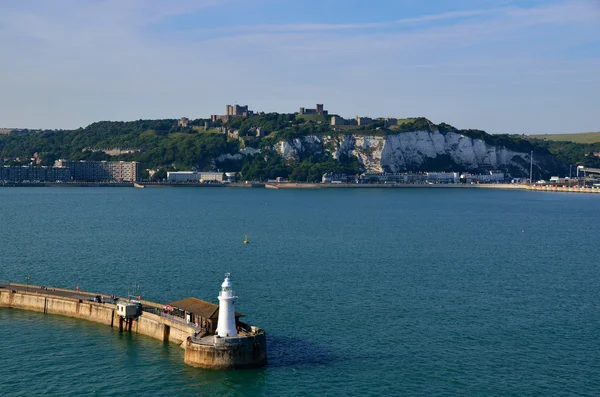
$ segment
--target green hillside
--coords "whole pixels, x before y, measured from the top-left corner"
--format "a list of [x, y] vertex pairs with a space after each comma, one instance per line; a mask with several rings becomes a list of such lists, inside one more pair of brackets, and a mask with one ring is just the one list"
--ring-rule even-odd
[[595, 143], [600, 143], [600, 132], [588, 132], [586, 133], [560, 134], [546, 134], [530, 135], [529, 137], [542, 140], [570, 142], [586, 144]]
[[[357, 174], [363, 171], [357, 156], [342, 156], [335, 158], [321, 146], [300, 153], [299, 158], [291, 160], [282, 158], [275, 149], [279, 142], [303, 138], [307, 136], [337, 136], [341, 134], [380, 136], [401, 134], [413, 131], [438, 131], [442, 134], [457, 133], [500, 147], [526, 153], [533, 150], [545, 159], [546, 171], [556, 174], [563, 165], [554, 158], [551, 153], [567, 164], [598, 159], [584, 156], [600, 149], [592, 145], [531, 139], [521, 136], [491, 135], [479, 130], [461, 130], [444, 123], [437, 125], [422, 117], [403, 120], [391, 129], [385, 128], [382, 120], [366, 126], [351, 126], [343, 131], [324, 122], [323, 116], [303, 118], [293, 114], [267, 113], [248, 118], [237, 117], [224, 124], [218, 122], [215, 128], [204, 129], [205, 119], [190, 120], [189, 127], [179, 127], [176, 119], [152, 120], [141, 120], [125, 122], [98, 122], [76, 130], [11, 131], [10, 135], [0, 135], [0, 164], [11, 165], [22, 165], [36, 154], [43, 165], [51, 166], [56, 159], [63, 158], [71, 160], [110, 160], [139, 161], [143, 169], [160, 169], [163, 176], [167, 170], [208, 170], [217, 168], [227, 172], [241, 172], [244, 178], [250, 180], [264, 180], [282, 177], [298, 181], [319, 181], [323, 173]], [[434, 163], [420, 165], [418, 170], [463, 170], [449, 158], [439, 156]], [[131, 148], [135, 152], [113, 156], [98, 150], [108, 148]], [[242, 156], [237, 153], [247, 147], [260, 150], [261, 156], [250, 155]], [[219, 127], [224, 127], [235, 134], [228, 135]], [[265, 136], [257, 136], [257, 128], [261, 128]]]

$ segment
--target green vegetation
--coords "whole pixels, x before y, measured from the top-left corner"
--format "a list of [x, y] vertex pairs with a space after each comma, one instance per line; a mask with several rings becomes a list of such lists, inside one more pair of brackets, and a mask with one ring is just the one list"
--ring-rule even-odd
[[551, 153], [560, 161], [565, 164], [572, 165], [582, 165], [595, 168], [600, 167], [600, 157], [595, 156], [594, 153], [600, 153], [600, 143], [586, 144], [562, 141], [555, 141], [534, 139], [530, 139], [532, 143], [539, 147], [542, 147], [546, 149]]
[[[37, 152], [43, 165], [52, 165], [55, 160], [61, 158], [72, 160], [120, 160], [141, 162], [141, 169], [159, 169], [158, 178], [168, 170], [206, 170], [217, 169], [227, 172], [241, 172], [244, 180], [264, 180], [282, 177], [295, 181], [319, 181], [323, 173], [357, 174], [363, 171], [357, 157], [333, 158], [334, 143], [316, 143], [313, 148], [299, 153], [297, 158], [283, 159], [275, 150], [278, 143], [313, 136], [319, 137], [332, 136], [334, 140], [345, 134], [380, 136], [405, 133], [413, 131], [439, 131], [443, 134], [454, 132], [498, 146], [521, 152], [528, 152], [532, 150], [551, 159], [553, 170], [560, 166], [547, 151], [553, 153], [565, 164], [581, 164], [597, 166], [598, 157], [584, 155], [593, 152], [600, 152], [600, 144], [580, 144], [531, 139], [525, 139], [521, 136], [491, 135], [479, 130], [459, 130], [445, 123], [436, 125], [424, 117], [399, 120], [398, 124], [385, 129], [383, 120], [364, 126], [331, 127], [324, 116], [269, 113], [247, 118], [237, 117], [224, 124], [220, 122], [206, 130], [204, 126], [205, 119], [190, 120], [189, 127], [178, 127], [175, 119], [155, 120], [140, 120], [128, 122], [98, 122], [76, 130], [19, 131], [0, 136], [0, 159], [6, 158], [8, 163], [15, 163], [14, 158], [29, 159]], [[420, 166], [422, 170], [459, 170], [449, 157], [439, 156]], [[100, 151], [92, 152], [85, 148], [107, 149], [112, 148], [128, 148], [140, 150], [134, 153], [112, 156]], [[220, 126], [231, 132], [236, 131], [239, 137], [229, 137]], [[248, 154], [241, 156], [238, 151], [245, 148], [249, 150]], [[262, 136], [257, 136], [258, 127], [262, 130]], [[254, 149], [260, 149], [260, 155]]]
[[311, 121], [317, 123], [322, 123], [329, 124], [330, 120], [330, 118], [324, 115], [312, 114], [306, 115], [308, 114], [300, 115], [299, 114], [295, 116], [295, 117], [297, 121], [302, 122]]
[[587, 133], [559, 134], [544, 134], [524, 136], [525, 139], [529, 138], [542, 140], [553, 141], [570, 142], [586, 144], [596, 143], [600, 143], [600, 132], [589, 132]]
[[[238, 140], [230, 140], [223, 134], [198, 133], [189, 128], [177, 127], [177, 120], [140, 120], [129, 122], [98, 122], [76, 130], [54, 131], [49, 130], [37, 133], [0, 136], [0, 158], [14, 158], [18, 157], [27, 159], [38, 153], [43, 165], [52, 165], [55, 159], [63, 158], [74, 160], [120, 160], [141, 162], [144, 168], [157, 168], [163, 166], [169, 166], [175, 169], [189, 169], [196, 167], [202, 169], [211, 167], [214, 158], [223, 153], [238, 151], [239, 144]], [[112, 157], [102, 152], [88, 152], [83, 150], [88, 147], [97, 148], [131, 148], [140, 149], [140, 152]]]

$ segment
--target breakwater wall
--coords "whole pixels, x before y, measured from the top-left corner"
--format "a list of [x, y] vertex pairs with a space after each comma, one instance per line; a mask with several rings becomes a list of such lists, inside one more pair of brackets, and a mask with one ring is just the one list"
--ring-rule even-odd
[[555, 192], [578, 193], [593, 193], [600, 194], [600, 189], [596, 188], [590, 188], [568, 187], [544, 186], [527, 186], [526, 189], [534, 191]]
[[[128, 318], [121, 317], [117, 311], [118, 305], [106, 295], [57, 288], [33, 286], [18, 284], [0, 284], [0, 307], [34, 311], [43, 313], [67, 316], [115, 327], [122, 331], [145, 335], [166, 342], [176, 343], [185, 350], [185, 363], [191, 366], [210, 369], [246, 368], [264, 366], [267, 362], [266, 336], [263, 330], [241, 323], [244, 328], [240, 335], [233, 337], [222, 338], [215, 336], [207, 336], [205, 330], [198, 328], [182, 319], [161, 313], [162, 304], [141, 300], [144, 311]], [[101, 298], [99, 303], [97, 297]]]
[[239, 368], [248, 368], [264, 366], [267, 362], [267, 351], [266, 336], [264, 332], [256, 327], [252, 327], [252, 335], [242, 337], [220, 338], [216, 336], [209, 337], [198, 340], [189, 337], [185, 343], [185, 363], [191, 366], [202, 368], [222, 369]]
[[[160, 340], [179, 344], [181, 346], [184, 341], [195, 332], [195, 328], [155, 314], [146, 312], [129, 322], [125, 322], [116, 312], [116, 305], [108, 303], [100, 303], [86, 300], [85, 297], [92, 297], [96, 294], [54, 288], [44, 289], [34, 286], [28, 286], [23, 290], [24, 286], [16, 284], [0, 288], [0, 307], [35, 311], [47, 314], [56, 314], [90, 321], [144, 335]], [[72, 293], [78, 297], [65, 296]], [[158, 303], [154, 307], [161, 307]]]

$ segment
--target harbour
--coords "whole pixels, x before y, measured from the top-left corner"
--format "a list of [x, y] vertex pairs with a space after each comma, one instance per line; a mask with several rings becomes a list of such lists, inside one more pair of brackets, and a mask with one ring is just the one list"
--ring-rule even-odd
[[[118, 328], [121, 331], [145, 335], [155, 339], [180, 345], [185, 351], [185, 363], [190, 366], [211, 369], [225, 369], [259, 367], [267, 363], [267, 350], [265, 333], [262, 329], [242, 323], [239, 318], [244, 315], [233, 311], [232, 303], [223, 303], [219, 306], [195, 298], [191, 298], [166, 305], [134, 298], [121, 298], [110, 295], [43, 286], [34, 286], [10, 283], [0, 285], [0, 307], [34, 311], [77, 318]], [[228, 274], [225, 281], [230, 289], [231, 285]], [[229, 301], [238, 299], [231, 294]], [[181, 316], [174, 315], [174, 311], [184, 314]]]
[[179, 344], [137, 333], [82, 319], [0, 307], [0, 354], [5, 360], [0, 368], [0, 390], [31, 395], [205, 395], [293, 396], [298, 395], [440, 395], [507, 396], [578, 393], [592, 396], [600, 385], [594, 347], [598, 326], [598, 268], [594, 246], [598, 233], [599, 195], [492, 189], [281, 189], [276, 192], [265, 189], [60, 189], [0, 188], [2, 211], [0, 280], [26, 285], [46, 285], [69, 290], [97, 291], [126, 297], [128, 286], [140, 284], [142, 301], [167, 304], [193, 297], [216, 305], [224, 271], [231, 271], [238, 300], [235, 304], [243, 322], [265, 329], [268, 346], [268, 365], [254, 369], [213, 371], [185, 365], [185, 351]]

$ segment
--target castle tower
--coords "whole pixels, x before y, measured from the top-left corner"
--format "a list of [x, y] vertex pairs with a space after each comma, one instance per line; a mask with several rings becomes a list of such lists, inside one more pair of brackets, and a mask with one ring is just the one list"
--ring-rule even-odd
[[237, 299], [233, 292], [229, 273], [226, 273], [224, 281], [221, 286], [221, 290], [219, 294], [219, 310], [217, 330], [217, 335], [220, 337], [232, 337], [237, 336], [237, 332], [235, 318], [235, 302]]

